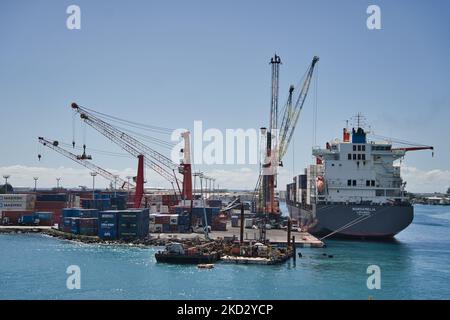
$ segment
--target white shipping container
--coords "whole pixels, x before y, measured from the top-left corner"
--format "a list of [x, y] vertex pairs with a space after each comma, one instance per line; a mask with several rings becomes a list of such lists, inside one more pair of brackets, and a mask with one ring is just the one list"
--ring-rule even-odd
[[35, 204], [36, 196], [32, 194], [7, 194], [3, 195], [0, 195], [0, 209], [9, 210], [34, 210]]
[[170, 224], [173, 225], [178, 225], [178, 216], [177, 214], [173, 214], [171, 215], [170, 216]]
[[150, 223], [154, 223], [156, 219], [156, 216], [159, 214], [152, 213], [149, 215], [149, 219]]
[[152, 205], [150, 208], [150, 213], [153, 213], [151, 214], [156, 213], [158, 212], [158, 209], [156, 205]]
[[154, 195], [149, 195], [148, 198], [151, 203], [163, 202], [162, 201], [162, 196], [160, 195], [152, 194]]
[[252, 228], [253, 226], [253, 219], [251, 218], [246, 218], [244, 221], [244, 227], [247, 228]]
[[[178, 203], [180, 203], [180, 205], [186, 207], [190, 207], [191, 205], [191, 200], [182, 200]], [[193, 200], [193, 207], [202, 207], [203, 205], [203, 201], [201, 200]], [[205, 204], [206, 206], [206, 201]]]
[[73, 206], [76, 207], [81, 207], [81, 203], [80, 196], [75, 196], [74, 202]]
[[160, 210], [161, 213], [169, 213], [169, 207], [166, 205], [161, 205]]
[[154, 224], [154, 232], [159, 233], [163, 232], [162, 231], [162, 224]]

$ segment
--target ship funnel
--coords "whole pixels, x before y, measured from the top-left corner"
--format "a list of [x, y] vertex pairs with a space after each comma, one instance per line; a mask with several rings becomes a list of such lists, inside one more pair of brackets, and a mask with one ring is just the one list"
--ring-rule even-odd
[[350, 140], [350, 134], [347, 129], [348, 128], [344, 128], [343, 131], [343, 142], [349, 142]]

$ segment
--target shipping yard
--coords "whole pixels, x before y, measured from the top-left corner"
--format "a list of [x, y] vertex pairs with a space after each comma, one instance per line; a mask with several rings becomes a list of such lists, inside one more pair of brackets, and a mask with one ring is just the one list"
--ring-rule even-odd
[[[57, 188], [48, 192], [37, 190], [37, 176], [34, 190], [27, 193], [16, 193], [8, 182], [9, 175], [5, 175], [4, 195], [0, 196], [1, 232], [39, 231], [62, 238], [87, 242], [128, 243], [147, 245], [166, 245], [166, 250], [156, 256], [159, 261], [175, 263], [189, 261], [193, 263], [212, 262], [218, 260], [236, 263], [272, 264], [281, 263], [295, 256], [295, 247], [323, 247], [324, 243], [310, 234], [299, 225], [299, 221], [293, 220], [281, 213], [277, 185], [278, 169], [291, 141], [313, 77], [314, 69], [320, 58], [314, 56], [300, 87], [290, 86], [287, 106], [280, 113], [278, 107], [279, 73], [281, 58], [275, 54], [270, 60], [272, 76], [269, 128], [262, 127], [260, 132], [262, 145], [259, 177], [255, 177], [256, 186], [253, 191], [232, 194], [214, 189], [216, 179], [202, 172], [193, 172], [192, 165], [190, 134], [188, 130], [181, 131], [182, 147], [179, 152], [182, 156], [179, 163], [146, 143], [150, 140], [165, 145], [163, 140], [138, 133], [129, 129], [147, 129], [163, 131], [167, 129], [118, 118], [75, 103], [71, 103], [73, 140], [69, 144], [39, 136], [37, 141], [42, 149], [50, 149], [90, 170], [92, 178], [92, 190], [64, 189], [59, 187], [60, 176]], [[76, 117], [80, 120], [85, 132], [87, 125], [136, 161], [136, 176], [121, 177], [92, 162], [94, 157], [90, 154], [84, 132], [82, 147], [75, 141]], [[171, 188], [158, 187], [161, 191], [153, 192], [145, 189], [145, 173], [147, 169], [163, 178]], [[111, 182], [111, 190], [102, 190], [94, 188], [97, 174]], [[38, 161], [42, 160], [42, 151], [38, 152]], [[280, 137], [273, 135], [279, 129]]]

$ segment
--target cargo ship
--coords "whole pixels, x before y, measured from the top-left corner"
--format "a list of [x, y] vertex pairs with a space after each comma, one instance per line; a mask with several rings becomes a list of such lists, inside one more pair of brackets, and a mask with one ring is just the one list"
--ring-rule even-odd
[[342, 140], [338, 139], [326, 143], [326, 148], [313, 148], [312, 154], [316, 158], [316, 163], [307, 167], [302, 174], [294, 177], [293, 182], [287, 185], [286, 204], [291, 218], [298, 221], [298, 227], [318, 237], [372, 238], [376, 239], [391, 238], [409, 226], [413, 220], [413, 207], [406, 196], [405, 185], [400, 174], [400, 166], [394, 165], [395, 161], [401, 159], [407, 151], [429, 149], [434, 147], [425, 146], [402, 148], [393, 148], [391, 140], [383, 140], [378, 142], [368, 141], [366, 132], [362, 127], [359, 115], [357, 127], [350, 130], [344, 127]]

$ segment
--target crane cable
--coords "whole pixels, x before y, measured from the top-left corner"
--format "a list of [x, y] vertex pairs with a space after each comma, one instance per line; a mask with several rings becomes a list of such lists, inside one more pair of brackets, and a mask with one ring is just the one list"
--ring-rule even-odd
[[415, 146], [426, 147], [429, 145], [421, 144], [405, 140], [388, 137], [387, 136], [377, 135], [372, 133], [372, 134], [369, 135], [372, 136], [375, 138], [381, 138], [379, 139], [389, 140], [396, 143], [404, 145]]
[[170, 134], [175, 130], [173, 129], [164, 127], [149, 125], [120, 118], [103, 113], [83, 106], [82, 108], [90, 112], [95, 114], [101, 118], [102, 117], [110, 119], [112, 121], [123, 123], [127, 124], [136, 128], [139, 128], [144, 130], [153, 131], [164, 134]]

